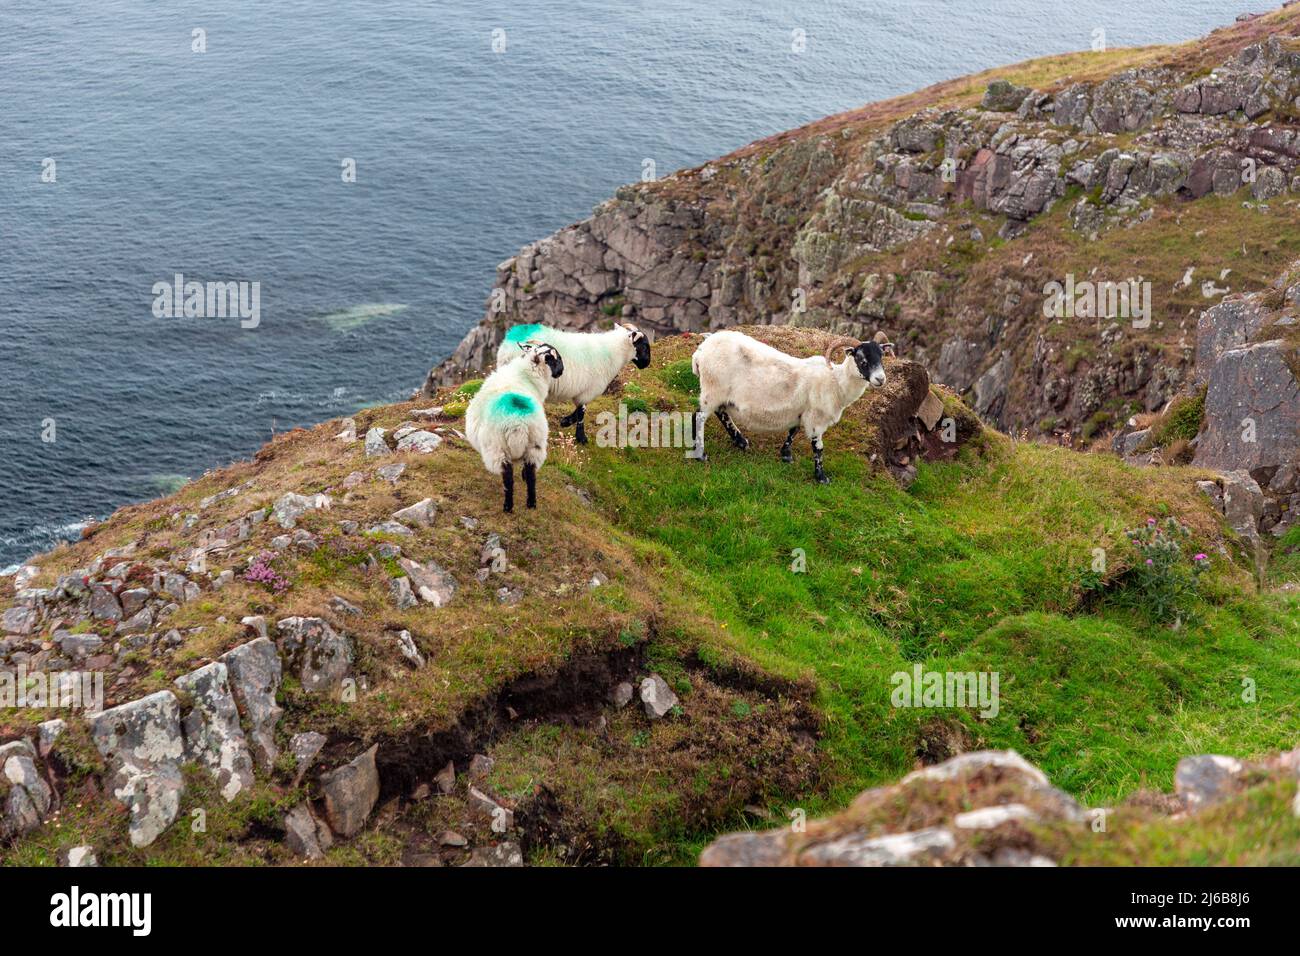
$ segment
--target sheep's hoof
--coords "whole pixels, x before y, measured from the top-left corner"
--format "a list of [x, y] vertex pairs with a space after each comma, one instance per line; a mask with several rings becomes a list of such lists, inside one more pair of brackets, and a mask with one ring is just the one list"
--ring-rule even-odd
[[786, 464], [790, 464], [793, 462], [793, 458], [792, 454], [788, 453], [783, 453], [780, 457], [781, 462]]
[[745, 438], [741, 438], [739, 439], [733, 439], [733, 443], [738, 450], [747, 451], [750, 446], [749, 440]]
[[588, 438], [585, 433], [580, 433], [575, 436], [575, 440], [577, 444], [584, 445], [588, 444]]
[[823, 485], [827, 485], [831, 483], [829, 476], [824, 475], [820, 475], [816, 477], [816, 482]]

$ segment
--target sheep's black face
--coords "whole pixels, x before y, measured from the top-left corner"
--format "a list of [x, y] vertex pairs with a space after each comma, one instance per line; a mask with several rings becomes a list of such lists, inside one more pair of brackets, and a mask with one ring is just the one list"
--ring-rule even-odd
[[873, 387], [881, 387], [885, 384], [886, 378], [883, 366], [884, 350], [875, 342], [869, 341], [861, 343], [850, 351], [859, 372], [866, 381]]
[[524, 351], [526, 360], [530, 361], [535, 365], [540, 365], [543, 361], [548, 368], [552, 378], [560, 378], [563, 372], [563, 361], [557, 350], [552, 345], [531, 341], [525, 343], [522, 347]]
[[562, 375], [564, 366], [562, 358], [558, 352], [552, 346], [543, 346], [543, 358], [551, 372], [552, 379], [558, 379]]
[[645, 369], [650, 363], [651, 359], [650, 344], [648, 338], [644, 333], [638, 331], [633, 334], [633, 341], [635, 352], [633, 363], [638, 369]]
[[649, 340], [647, 336], [633, 325], [627, 324], [621, 324], [617, 326], [627, 333], [634, 349], [633, 364], [641, 370], [649, 366], [651, 357]]

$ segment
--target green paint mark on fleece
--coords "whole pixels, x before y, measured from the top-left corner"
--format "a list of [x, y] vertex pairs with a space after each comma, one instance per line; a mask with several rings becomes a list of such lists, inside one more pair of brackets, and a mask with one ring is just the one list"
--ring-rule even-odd
[[530, 339], [535, 337], [544, 330], [544, 326], [534, 323], [513, 326], [506, 334], [505, 341], [513, 343], [522, 343]]
[[532, 397], [519, 393], [507, 392], [497, 397], [492, 404], [492, 412], [501, 417], [518, 417], [530, 414], [538, 408]]

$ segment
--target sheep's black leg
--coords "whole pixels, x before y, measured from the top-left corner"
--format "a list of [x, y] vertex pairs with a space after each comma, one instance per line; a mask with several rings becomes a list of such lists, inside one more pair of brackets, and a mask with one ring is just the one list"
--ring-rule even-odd
[[789, 430], [787, 437], [782, 446], [780, 453], [781, 461], [785, 463], [791, 463], [793, 459], [792, 454], [792, 442], [798, 430], [798, 425]]
[[704, 448], [704, 439], [705, 423], [708, 415], [702, 411], [697, 411], [693, 417], [693, 429], [694, 445], [691, 451], [687, 452], [687, 457], [702, 461], [708, 461]]
[[526, 508], [536, 508], [536, 466], [530, 463], [526, 463], [523, 467], [523, 474], [527, 488]]
[[582, 406], [575, 406], [574, 411], [560, 419], [559, 424], [562, 427], [568, 427], [576, 423], [579, 419], [582, 410]]
[[749, 447], [749, 441], [738, 429], [732, 421], [727, 413], [724, 409], [718, 408], [715, 413], [736, 447], [742, 450], [747, 450]]
[[578, 444], [585, 444], [589, 442], [585, 430], [585, 405], [580, 405], [575, 408], [574, 414], [576, 423], [575, 439]]
[[830, 480], [823, 470], [823, 444], [821, 438], [818, 437], [811, 440], [814, 453], [815, 473], [815, 477], [818, 483], [825, 484], [829, 484]]
[[503, 511], [508, 513], [513, 511], [513, 505], [514, 477], [512, 464], [507, 462], [502, 465], [502, 477], [504, 489], [504, 504]]

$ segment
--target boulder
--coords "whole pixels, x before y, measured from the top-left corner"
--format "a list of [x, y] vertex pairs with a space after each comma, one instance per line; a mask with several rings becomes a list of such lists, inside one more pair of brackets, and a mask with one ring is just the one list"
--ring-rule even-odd
[[253, 762], [239, 719], [239, 714], [229, 682], [227, 664], [215, 661], [175, 680], [176, 686], [193, 697], [193, 706], [182, 722], [186, 757], [206, 767], [217, 782], [219, 791], [225, 800], [230, 801], [254, 784]]
[[1027, 88], [1017, 86], [1004, 79], [994, 79], [988, 86], [980, 104], [983, 109], [996, 112], [1016, 112], [1031, 91]]
[[472, 852], [469, 860], [462, 865], [472, 867], [520, 867], [524, 866], [522, 850], [517, 843], [507, 841], [492, 846], [475, 848]]
[[348, 637], [337, 632], [324, 619], [313, 617], [290, 617], [277, 622], [279, 636], [277, 644], [286, 661], [297, 670], [303, 690], [310, 694], [325, 694], [337, 689], [350, 676], [354, 657], [352, 642]]
[[132, 845], [139, 847], [148, 846], [174, 821], [179, 812], [184, 783], [179, 766], [184, 753], [179, 703], [171, 691], [160, 691], [140, 699], [104, 711], [90, 719], [91, 737], [109, 769], [108, 786], [114, 797], [130, 810], [129, 834]]
[[643, 704], [646, 715], [652, 719], [659, 719], [667, 715], [678, 703], [678, 698], [666, 681], [657, 674], [653, 674], [641, 681], [640, 688], [640, 698]]
[[1201, 313], [1197, 323], [1195, 368], [1198, 380], [1205, 381], [1221, 355], [1227, 350], [1244, 347], [1262, 326], [1265, 319], [1265, 310], [1254, 297], [1237, 297], [1225, 300]]
[[241, 713], [249, 725], [248, 741], [257, 764], [265, 770], [270, 770], [279, 754], [273, 732], [283, 712], [275, 700], [281, 681], [282, 665], [275, 646], [268, 638], [260, 637], [225, 653], [220, 659], [226, 665], [232, 695]]
[[326, 819], [334, 833], [345, 838], [353, 837], [362, 830], [379, 796], [380, 786], [375, 757], [378, 748], [377, 743], [346, 765], [322, 775], [320, 780]]
[[373, 427], [366, 432], [364, 447], [365, 457], [371, 457], [391, 455], [392, 451], [389, 447], [384, 437], [386, 430], [378, 427]]
[[295, 760], [295, 771], [294, 786], [299, 783], [317, 757], [327, 741], [325, 735], [315, 732], [296, 733], [292, 738], [290, 748]]
[[454, 577], [439, 565], [430, 561], [422, 565], [408, 558], [400, 558], [399, 563], [409, 578], [411, 586], [420, 599], [437, 607], [443, 607], [455, 596], [457, 585]]
[[430, 498], [425, 498], [415, 504], [394, 512], [392, 516], [394, 520], [407, 525], [426, 527], [432, 524], [437, 512], [436, 506]]
[[437, 449], [442, 442], [442, 438], [436, 434], [425, 430], [416, 430], [406, 434], [397, 441], [397, 451], [406, 452], [429, 453]]
[[311, 860], [322, 858], [325, 850], [334, 843], [327, 827], [317, 820], [310, 807], [306, 803], [297, 805], [289, 811], [284, 820], [285, 836], [284, 841], [287, 848], [297, 856]]
[[1234, 793], [1239, 789], [1246, 767], [1241, 761], [1231, 757], [1216, 755], [1200, 755], [1182, 758], [1178, 763], [1175, 774], [1175, 791], [1183, 800], [1189, 809], [1196, 810], [1217, 802]]
[[916, 831], [870, 838], [856, 832], [838, 839], [812, 846], [801, 855], [803, 865], [826, 866], [847, 866], [866, 867], [912, 865], [940, 857], [955, 848], [955, 839], [950, 831], [941, 827], [931, 827]]
[[66, 853], [61, 855], [63, 865], [74, 868], [95, 867], [99, 865], [95, 851], [93, 846], [83, 845], [69, 848]]
[[1194, 460], [1196, 466], [1224, 470], [1247, 470], [1292, 464], [1300, 460], [1300, 389], [1290, 365], [1297, 353], [1282, 341], [1267, 341], [1223, 351], [1209, 373], [1203, 425]]
[[37, 828], [52, 808], [53, 792], [39, 771], [35, 762], [35, 751], [29, 741], [23, 739], [0, 748], [0, 772], [8, 786], [3, 813], [0, 819], [0, 837], [20, 835]]
[[1222, 474], [1223, 513], [1230, 527], [1245, 539], [1254, 542], [1259, 540], [1259, 522], [1264, 510], [1265, 498], [1258, 484], [1247, 471], [1236, 470]]
[[326, 494], [304, 495], [290, 492], [284, 495], [275, 502], [272, 511], [272, 517], [285, 529], [295, 528], [299, 518], [308, 511], [322, 509], [329, 509], [331, 505], [331, 498]]

